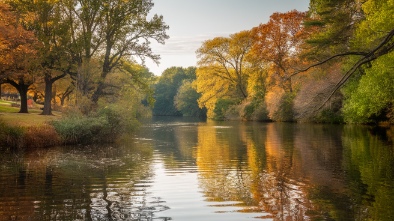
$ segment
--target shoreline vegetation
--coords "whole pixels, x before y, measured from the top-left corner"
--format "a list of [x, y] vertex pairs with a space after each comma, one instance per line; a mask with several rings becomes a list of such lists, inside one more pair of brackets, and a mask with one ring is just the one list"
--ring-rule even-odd
[[136, 120], [130, 119], [126, 119], [119, 111], [112, 107], [105, 107], [100, 109], [96, 112], [89, 115], [85, 115], [75, 112], [62, 112], [54, 111], [52, 115], [41, 115], [39, 108], [30, 109], [29, 113], [16, 113], [20, 109], [11, 106], [12, 102], [8, 102], [0, 101], [0, 148], [25, 148], [23, 149], [52, 147], [58, 145], [70, 145], [100, 143], [108, 143], [115, 142], [122, 134], [133, 131], [137, 128], [139, 124]]
[[[114, 142], [124, 133], [133, 131], [138, 127], [139, 123], [135, 120], [131, 120], [126, 124], [119, 113], [115, 110], [108, 107], [102, 108], [94, 114], [88, 116], [72, 112], [64, 113], [55, 110], [52, 115], [41, 115], [38, 107], [29, 110], [30, 113], [17, 113], [18, 108], [12, 106], [12, 102], [0, 101], [0, 148], [22, 149], [41, 148], [45, 148], [60, 145], [74, 145], [98, 143], [109, 143]], [[386, 121], [375, 126], [386, 127], [394, 127]]]

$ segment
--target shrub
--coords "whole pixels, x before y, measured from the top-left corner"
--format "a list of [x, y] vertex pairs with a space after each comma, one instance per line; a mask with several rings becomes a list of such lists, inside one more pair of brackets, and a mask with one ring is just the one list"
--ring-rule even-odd
[[267, 121], [269, 120], [268, 116], [268, 112], [265, 103], [262, 101], [257, 99], [253, 99], [249, 102], [245, 102], [242, 106], [241, 113], [241, 115], [244, 120], [263, 121]]
[[341, 114], [330, 109], [324, 109], [313, 118], [313, 122], [320, 123], [330, 123], [337, 124], [342, 123], [344, 122], [343, 118]]
[[216, 102], [215, 107], [213, 111], [214, 112], [214, 116], [213, 119], [216, 120], [225, 120], [226, 118], [225, 116], [226, 112], [230, 107], [230, 106], [234, 104], [234, 102], [228, 99], [218, 99]]
[[54, 127], [50, 125], [42, 125], [38, 126], [26, 127], [23, 141], [24, 139], [24, 147], [33, 148], [46, 147], [55, 146], [59, 144], [60, 144], [60, 138]]
[[71, 117], [66, 117], [58, 121], [54, 121], [52, 124], [60, 136], [63, 143], [68, 144], [89, 143], [98, 142], [107, 138], [105, 136], [101, 136], [101, 132], [107, 123], [105, 119], [96, 117], [80, 116], [69, 116]]
[[271, 91], [267, 94], [266, 98], [267, 104], [267, 108], [269, 112], [269, 117], [271, 120], [284, 122], [289, 121], [294, 121], [293, 102], [295, 95], [294, 93], [287, 93], [282, 90], [278, 90], [276, 91]]
[[0, 122], [0, 145], [4, 147], [16, 148], [24, 146], [23, 145], [23, 139], [25, 131], [25, 129], [21, 127], [17, 126], [10, 126], [5, 123], [1, 121]]
[[96, 112], [89, 115], [78, 114], [77, 112], [73, 112], [69, 115], [64, 117], [60, 120], [52, 122], [52, 124], [57, 132], [60, 136], [63, 143], [68, 144], [76, 144], [108, 142], [114, 142], [119, 136], [121, 134], [128, 131], [132, 131], [137, 125], [135, 118], [122, 114], [122, 112], [113, 107], [106, 107], [100, 109]]

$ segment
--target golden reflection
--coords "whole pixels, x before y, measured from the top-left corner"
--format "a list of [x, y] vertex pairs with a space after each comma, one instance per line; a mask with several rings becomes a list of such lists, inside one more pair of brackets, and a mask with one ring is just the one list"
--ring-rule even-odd
[[240, 201], [247, 205], [252, 204], [249, 189], [252, 181], [248, 166], [241, 160], [242, 156], [236, 155], [243, 152], [238, 149], [241, 148], [235, 144], [240, 142], [236, 129], [230, 126], [224, 126], [216, 127], [212, 124], [198, 127], [198, 144], [196, 153], [197, 157], [196, 161], [199, 171], [199, 177], [200, 185], [204, 191], [204, 193], [209, 201]]

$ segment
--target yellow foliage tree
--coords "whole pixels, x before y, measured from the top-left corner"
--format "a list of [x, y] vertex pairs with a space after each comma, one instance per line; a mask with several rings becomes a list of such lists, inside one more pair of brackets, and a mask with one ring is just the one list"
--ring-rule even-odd
[[248, 96], [247, 83], [251, 68], [251, 64], [247, 61], [248, 55], [253, 43], [250, 31], [243, 31], [230, 35], [228, 38], [224, 37], [219, 37], [203, 42], [202, 46], [196, 52], [199, 59], [198, 64], [196, 84], [197, 88], [197, 92], [201, 93], [202, 95], [198, 102], [199, 102], [200, 107], [206, 107], [208, 111], [208, 117], [212, 117], [213, 111], [217, 99], [222, 98], [230, 98], [234, 100], [242, 100]]

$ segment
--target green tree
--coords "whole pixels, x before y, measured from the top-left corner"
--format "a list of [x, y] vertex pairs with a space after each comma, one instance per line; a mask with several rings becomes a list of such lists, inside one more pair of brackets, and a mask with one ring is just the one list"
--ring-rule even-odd
[[157, 83], [155, 85], [155, 104], [153, 110], [153, 115], [175, 116], [179, 116], [183, 114], [175, 107], [174, 100], [177, 94], [179, 89], [185, 80], [195, 80], [195, 67], [190, 67], [186, 69], [181, 67], [172, 67], [167, 69], [166, 69], [158, 79]]
[[[329, 92], [324, 93], [326, 94], [321, 106], [316, 109], [321, 109], [333, 96], [333, 95], [353, 77], [356, 79], [355, 73], [364, 73], [363, 69], [369, 67], [375, 60], [392, 52], [394, 48], [394, 26], [391, 17], [394, 6], [392, 1], [367, 0], [361, 3], [360, 1], [333, 1], [311, 1], [311, 11], [316, 13], [311, 15], [312, 20], [312, 24], [320, 24], [323, 28], [317, 31], [317, 40], [312, 38], [309, 42], [319, 47], [325, 42], [332, 45], [331, 50], [324, 50], [327, 52], [325, 56], [316, 56], [319, 61], [305, 69], [300, 71], [296, 71], [293, 75], [300, 73], [313, 67], [317, 66], [340, 59], [339, 61], [345, 63], [345, 72]], [[330, 11], [334, 12], [334, 15], [338, 14], [338, 18], [329, 20], [331, 16]], [[337, 39], [337, 37], [342, 35], [347, 37]], [[342, 28], [337, 30], [337, 26]], [[327, 39], [321, 41], [318, 39]], [[325, 4], [328, 4], [326, 9]], [[332, 22], [325, 22], [326, 20]]]
[[312, 34], [307, 41], [312, 47], [309, 51], [309, 53], [314, 59], [331, 56], [331, 55], [348, 51], [350, 44], [350, 39], [353, 37], [356, 24], [364, 17], [360, 7], [361, 2], [352, 0], [328, 0], [324, 1], [318, 0], [311, 0], [308, 15], [309, 18], [304, 23], [307, 27], [311, 27], [314, 29]]
[[368, 123], [379, 121], [384, 121], [388, 120], [394, 124], [394, 74], [392, 70], [391, 64], [394, 58], [394, 54], [392, 52], [391, 54], [383, 56], [372, 63], [372, 67], [365, 70], [365, 75], [359, 77], [361, 78], [352, 81], [343, 90], [346, 96], [346, 98], [343, 109], [345, 120], [349, 122]]
[[140, 58], [143, 60], [147, 57], [157, 62], [160, 57], [153, 53], [150, 47], [150, 40], [153, 39], [162, 44], [168, 37], [165, 32], [169, 28], [163, 21], [163, 16], [154, 15], [149, 21], [147, 16], [153, 6], [152, 0], [117, 1], [113, 0], [100, 1], [101, 16], [100, 23], [93, 25], [98, 25], [102, 35], [102, 43], [101, 47], [103, 56], [101, 60], [102, 64], [99, 80], [96, 88], [91, 98], [92, 102], [97, 104], [99, 98], [105, 95], [105, 89], [109, 86], [105, 84], [105, 80], [120, 63], [123, 58], [132, 57], [132, 56]]
[[177, 110], [181, 112], [183, 116], [190, 116], [205, 117], [206, 115], [206, 110], [199, 107], [198, 104], [197, 100], [199, 99], [200, 95], [196, 90], [193, 84], [190, 80], [184, 80], [182, 84], [178, 89], [177, 93], [174, 99], [174, 103]]

